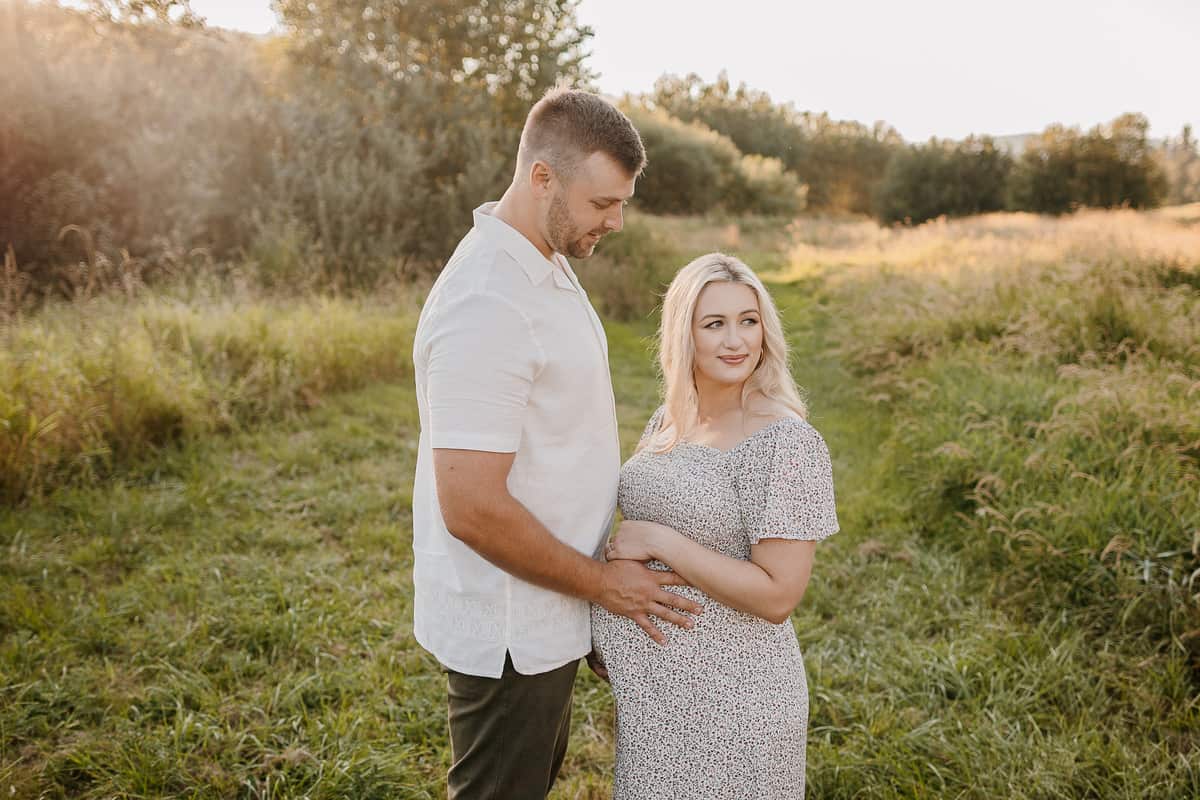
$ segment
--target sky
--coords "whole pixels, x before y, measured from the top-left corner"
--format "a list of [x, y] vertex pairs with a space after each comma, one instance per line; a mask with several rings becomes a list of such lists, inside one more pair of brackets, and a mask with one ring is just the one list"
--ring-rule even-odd
[[[1200, 129], [1200, 0], [1012, 0], [984, 3], [961, 0], [919, 0], [880, 2], [782, 0], [581, 0], [578, 20], [594, 29], [587, 65], [598, 74], [599, 89], [611, 95], [648, 91], [660, 75], [695, 73], [709, 83], [724, 69], [734, 84], [743, 82], [801, 110], [826, 111], [835, 119], [888, 122], [911, 142], [933, 137], [957, 139], [972, 133], [999, 135], [1035, 132], [1054, 122], [1087, 128], [1132, 110], [1148, 116], [1153, 137], [1177, 136], [1185, 121]], [[212, 25], [265, 33], [276, 23], [268, 0], [192, 0], [192, 8]]]

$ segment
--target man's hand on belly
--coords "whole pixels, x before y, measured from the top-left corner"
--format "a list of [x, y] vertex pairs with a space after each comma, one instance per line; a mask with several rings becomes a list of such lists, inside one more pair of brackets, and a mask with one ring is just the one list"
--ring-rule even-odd
[[667, 645], [666, 637], [649, 619], [650, 615], [689, 630], [695, 623], [682, 612], [697, 614], [703, 610], [700, 604], [664, 589], [667, 585], [687, 585], [686, 581], [673, 572], [653, 571], [638, 561], [618, 560], [603, 564], [599, 596], [593, 601], [611, 612], [632, 619], [655, 641], [661, 645]]

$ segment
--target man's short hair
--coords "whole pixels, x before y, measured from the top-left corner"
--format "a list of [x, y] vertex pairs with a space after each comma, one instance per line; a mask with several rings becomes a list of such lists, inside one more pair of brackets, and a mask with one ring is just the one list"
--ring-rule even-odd
[[521, 137], [518, 163], [525, 167], [537, 160], [544, 161], [565, 180], [570, 178], [580, 162], [595, 152], [602, 152], [613, 158], [631, 177], [639, 176], [646, 163], [645, 151], [640, 135], [627, 116], [606, 100], [592, 93], [559, 86], [547, 92], [530, 110]]

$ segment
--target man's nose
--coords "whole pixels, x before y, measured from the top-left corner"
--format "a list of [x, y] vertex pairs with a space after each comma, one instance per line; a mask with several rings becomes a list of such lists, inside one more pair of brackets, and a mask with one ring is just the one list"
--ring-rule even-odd
[[616, 210], [606, 218], [605, 223], [610, 230], [614, 232], [619, 232], [623, 227], [623, 204], [617, 204]]

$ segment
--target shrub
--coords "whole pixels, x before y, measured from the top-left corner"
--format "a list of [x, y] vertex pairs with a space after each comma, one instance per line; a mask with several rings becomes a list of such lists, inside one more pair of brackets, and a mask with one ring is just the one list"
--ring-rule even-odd
[[1141, 114], [1124, 114], [1108, 125], [1098, 126], [1085, 133], [1058, 125], [1051, 126], [1029, 143], [1014, 167], [1009, 188], [1009, 208], [1046, 213], [1061, 214], [1079, 207], [1114, 207], [1126, 205], [1138, 208], [1156, 207], [1166, 197], [1167, 183], [1161, 165], [1151, 149], [1148, 138], [1149, 123]]
[[648, 99], [656, 106], [682, 121], [700, 123], [728, 137], [744, 153], [779, 159], [786, 170], [807, 186], [806, 203], [812, 209], [869, 213], [872, 207], [872, 194], [883, 173], [891, 151], [903, 143], [896, 131], [882, 122], [869, 127], [857, 122], [833, 120], [827, 114], [798, 111], [789, 104], [775, 104], [766, 93], [749, 88], [744, 84], [734, 87], [723, 72], [714, 83], [706, 84], [694, 73], [682, 78], [668, 74], [659, 79]]
[[661, 214], [702, 214], [720, 210], [731, 213], [794, 215], [804, 208], [806, 191], [795, 176], [787, 172], [777, 159], [743, 155], [729, 139], [698, 123], [686, 123], [671, 117], [662, 110], [630, 105], [626, 111], [640, 132], [646, 147], [648, 165], [638, 184], [635, 201], [645, 211]]
[[1013, 162], [1006, 153], [997, 149], [990, 138], [971, 138], [959, 143], [931, 141], [927, 144], [898, 149], [892, 155], [875, 195], [875, 215], [881, 221], [919, 223], [942, 215], [956, 217], [1004, 209], [1006, 183]]
[[[0, 253], [10, 244], [35, 293], [74, 294], [63, 270], [93, 274], [100, 263], [137, 263], [143, 278], [188, 260], [187, 254], [201, 248], [213, 262], [238, 261], [249, 254], [265, 284], [369, 287], [398, 271], [410, 277], [438, 269], [471, 223], [471, 209], [500, 193], [509, 175], [522, 115], [539, 92], [559, 79], [586, 81], [579, 48], [589, 31], [576, 25], [572, 5], [535, 0], [511, 14], [495, 14], [466, 25], [460, 0], [416, 4], [396, 3], [382, 16], [378, 4], [279, 3], [289, 34], [267, 40], [229, 32], [161, 24], [139, 13], [167, 6], [109, 2], [92, 4], [98, 17], [54, 5], [18, 0], [0, 5], [0, 49], [5, 53], [6, 75], [0, 89]], [[476, 47], [489, 26], [510, 45], [488, 47], [486, 69], [464, 76], [463, 63], [441, 49]], [[421, 27], [420, 52], [413, 31], [395, 28], [401, 18]], [[383, 40], [387, 36], [389, 59], [367, 57]], [[60, 237], [66, 227], [75, 225], [84, 235]]]
[[101, 299], [85, 304], [54, 304], [32, 318], [4, 328], [0, 360], [0, 497], [9, 502], [67, 481], [92, 480], [118, 465], [189, 437], [226, 430], [313, 405], [330, 392], [408, 376], [414, 314], [398, 313], [396, 303], [314, 298], [273, 303], [251, 297], [186, 303], [148, 296], [139, 300]]
[[634, 214], [628, 214], [623, 231], [605, 237], [598, 247], [595, 255], [580, 267], [581, 279], [598, 311], [605, 317], [626, 321], [648, 317], [657, 307], [675, 273], [685, 264], [682, 254], [648, 224]]
[[633, 106], [625, 109], [641, 135], [646, 149], [648, 164], [637, 186], [635, 201], [639, 207], [651, 213], [666, 214], [699, 214], [719, 207], [734, 181], [741, 154], [730, 140], [699, 124], [681, 122], [662, 111]]

